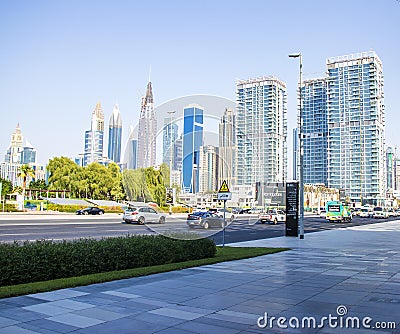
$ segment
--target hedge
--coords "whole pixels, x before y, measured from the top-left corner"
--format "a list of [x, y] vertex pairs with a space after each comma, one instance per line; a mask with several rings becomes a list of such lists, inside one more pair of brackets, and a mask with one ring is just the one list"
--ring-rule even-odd
[[[79, 210], [83, 209], [89, 206], [85, 205], [87, 206], [77, 205], [62, 205], [58, 204], [48, 203], [47, 206], [47, 210], [63, 212], [75, 213], [78, 209]], [[123, 208], [118, 206], [109, 207], [99, 206], [107, 213], [123, 213]]]
[[26, 241], [22, 245], [16, 242], [9, 244], [4, 243], [0, 244], [0, 286], [12, 285], [72, 277], [90, 274], [158, 265], [205, 258], [214, 257], [216, 253], [216, 247], [213, 241], [208, 239], [186, 240], [178, 240], [159, 235], [131, 235], [112, 238], [104, 238], [100, 240], [92, 239], [83, 239], [59, 242], [44, 240], [33, 242]]

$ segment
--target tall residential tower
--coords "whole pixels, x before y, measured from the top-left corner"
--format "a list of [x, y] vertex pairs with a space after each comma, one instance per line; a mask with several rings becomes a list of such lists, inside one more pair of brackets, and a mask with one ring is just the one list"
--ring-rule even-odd
[[91, 125], [91, 129], [85, 132], [85, 141], [83, 162], [83, 166], [86, 166], [91, 163], [97, 161], [101, 159], [103, 155], [103, 149], [104, 127], [104, 114], [99, 101], [92, 113]]
[[236, 86], [236, 99], [237, 105], [236, 128], [237, 150], [237, 185], [252, 185], [258, 182], [283, 182], [286, 180], [287, 166], [287, 148], [286, 144], [287, 130], [286, 84], [275, 77], [263, 77], [254, 79], [237, 81]]
[[137, 168], [145, 168], [155, 166], [156, 162], [156, 145], [157, 125], [157, 121], [155, 117], [153, 95], [151, 82], [149, 82], [147, 86], [146, 93], [145, 97], [142, 98], [142, 102], [139, 123], [138, 141], [137, 148]]
[[353, 201], [376, 203], [385, 197], [386, 189], [385, 138], [385, 122], [382, 63], [374, 51], [361, 53], [327, 59], [327, 71], [328, 93], [327, 97], [328, 149], [327, 157], [328, 161], [328, 186], [345, 190], [348, 197]]

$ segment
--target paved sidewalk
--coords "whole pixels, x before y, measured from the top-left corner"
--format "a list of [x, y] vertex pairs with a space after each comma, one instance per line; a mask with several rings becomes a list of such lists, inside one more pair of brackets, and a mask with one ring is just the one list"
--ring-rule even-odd
[[[229, 262], [149, 276], [0, 300], [0, 334], [27, 333], [147, 333], [173, 334], [190, 333], [350, 333], [400, 333], [400, 221], [395, 221], [358, 227], [305, 234], [305, 240], [284, 237], [240, 243], [236, 246], [279, 246], [292, 247], [291, 251], [249, 259]], [[330, 316], [342, 321], [342, 327], [351, 327], [352, 321], [356, 324], [356, 318], [362, 321], [365, 316], [373, 319], [366, 324], [373, 326], [379, 322], [395, 322], [398, 329], [371, 329], [331, 328], [325, 318]], [[307, 328], [309, 317], [315, 317], [318, 326], [323, 320], [324, 327], [307, 329], [279, 328], [276, 320], [264, 329], [256, 324], [264, 325], [265, 311], [269, 322], [274, 317], [285, 317], [286, 321], [281, 324], [291, 327], [304, 320]]]

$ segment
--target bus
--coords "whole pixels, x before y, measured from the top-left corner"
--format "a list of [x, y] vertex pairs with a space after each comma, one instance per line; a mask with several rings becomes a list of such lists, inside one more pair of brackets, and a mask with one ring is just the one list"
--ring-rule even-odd
[[326, 205], [326, 219], [331, 222], [335, 221], [342, 222], [351, 222], [352, 218], [351, 210], [347, 209], [349, 208], [339, 201], [328, 201]]

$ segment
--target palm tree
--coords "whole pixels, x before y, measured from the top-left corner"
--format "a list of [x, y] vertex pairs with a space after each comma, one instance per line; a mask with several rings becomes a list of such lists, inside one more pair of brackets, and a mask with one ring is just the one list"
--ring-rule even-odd
[[27, 180], [28, 176], [34, 177], [35, 175], [35, 173], [33, 169], [30, 165], [26, 164], [20, 167], [20, 170], [17, 176], [22, 178], [23, 179], [23, 183], [22, 192], [23, 200], [25, 200], [25, 193]]

